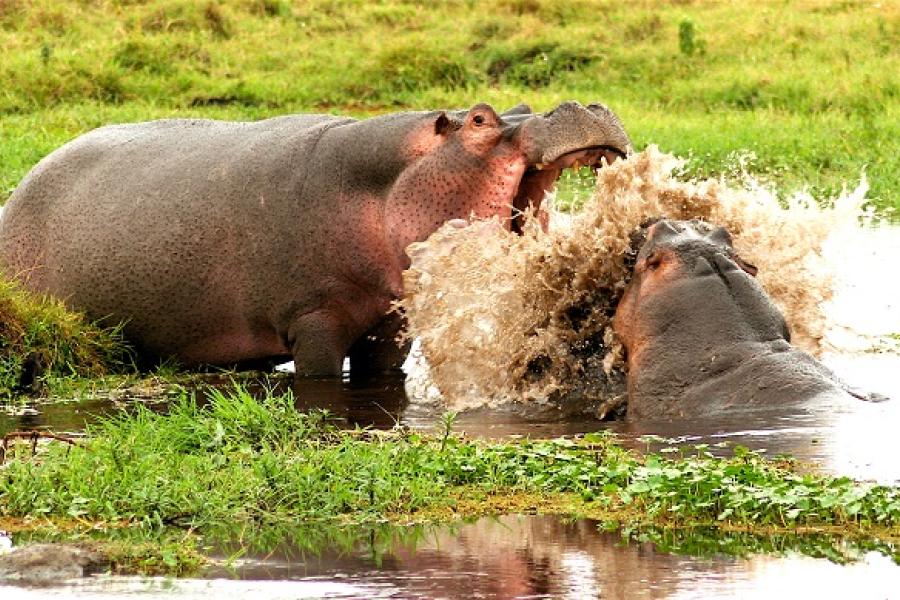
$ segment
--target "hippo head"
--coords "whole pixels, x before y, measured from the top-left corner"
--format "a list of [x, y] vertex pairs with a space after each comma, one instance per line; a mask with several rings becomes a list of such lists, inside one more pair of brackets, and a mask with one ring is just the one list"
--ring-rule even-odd
[[756, 268], [742, 259], [734, 251], [729, 233], [723, 228], [715, 228], [698, 221], [683, 222], [663, 220], [651, 226], [645, 242], [638, 253], [633, 276], [618, 306], [614, 319], [614, 328], [627, 352], [630, 404], [632, 397], [673, 397], [712, 371], [734, 367], [733, 362], [747, 359], [752, 353], [734, 348], [762, 347], [788, 349], [790, 336], [785, 319], [755, 279]]
[[446, 221], [457, 218], [499, 216], [506, 227], [516, 231], [521, 225], [520, 214], [530, 206], [538, 208], [545, 193], [553, 187], [563, 169], [583, 165], [598, 167], [625, 155], [632, 148], [617, 116], [604, 106], [595, 103], [585, 107], [575, 102], [568, 102], [545, 114], [533, 114], [527, 106], [519, 106], [500, 115], [488, 104], [479, 104], [466, 111], [430, 113], [405, 139], [406, 161], [390, 192], [386, 207], [388, 232], [400, 256], [409, 243], [422, 240]]

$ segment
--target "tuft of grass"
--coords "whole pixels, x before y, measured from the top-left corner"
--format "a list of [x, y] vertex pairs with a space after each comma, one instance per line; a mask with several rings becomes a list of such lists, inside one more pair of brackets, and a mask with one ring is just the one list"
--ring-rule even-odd
[[698, 37], [696, 25], [691, 19], [685, 18], [679, 24], [679, 48], [682, 54], [690, 57], [696, 53], [701, 54], [705, 52], [705, 42]]
[[165, 535], [158, 539], [149, 541], [145, 538], [133, 539], [118, 539], [97, 544], [99, 551], [108, 559], [110, 572], [126, 574], [137, 573], [148, 576], [160, 575], [173, 576], [187, 576], [195, 574], [206, 564], [206, 560], [199, 551], [196, 539], [191, 534], [181, 536]]
[[258, 402], [243, 388], [230, 393], [216, 392], [204, 407], [187, 395], [174, 402], [165, 416], [139, 406], [133, 413], [107, 417], [89, 428], [87, 442], [71, 449], [51, 443], [43, 455], [13, 454], [0, 472], [0, 520], [25, 518], [139, 526], [145, 531], [159, 531], [176, 524], [202, 533], [319, 524], [342, 526], [380, 521], [408, 522], [451, 507], [455, 515], [478, 514], [491, 502], [472, 500], [479, 497], [502, 498], [509, 509], [516, 495], [528, 495], [528, 506], [597, 517], [638, 532], [648, 527], [738, 529], [753, 533], [826, 532], [859, 539], [895, 541], [900, 537], [900, 488], [794, 471], [790, 463], [770, 461], [739, 447], [731, 458], [716, 458], [700, 445], [693, 455], [670, 457], [664, 453], [641, 456], [619, 448], [609, 434], [591, 434], [575, 439], [491, 443], [466, 440], [449, 433], [453, 418], [447, 418], [440, 436], [404, 432], [382, 436], [362, 430], [339, 430], [323, 412], [297, 413], [291, 395], [268, 395]]
[[82, 315], [67, 310], [60, 301], [47, 297], [32, 295], [15, 282], [0, 280], [0, 399], [43, 391], [49, 386], [60, 385], [61, 381], [81, 377], [100, 377], [115, 371], [121, 371], [131, 365], [131, 355], [117, 328], [103, 328], [89, 323]]

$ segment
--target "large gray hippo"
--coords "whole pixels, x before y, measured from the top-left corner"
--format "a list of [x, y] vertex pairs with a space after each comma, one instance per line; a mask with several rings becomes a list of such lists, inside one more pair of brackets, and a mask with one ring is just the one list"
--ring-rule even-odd
[[664, 220], [652, 225], [638, 254], [633, 276], [617, 308], [613, 327], [626, 348], [628, 365], [627, 384], [628, 389], [627, 412], [629, 419], [668, 418], [790, 406], [801, 407], [828, 396], [856, 397], [877, 402], [885, 397], [849, 388], [812, 356], [790, 345], [790, 332], [785, 319], [755, 279], [756, 268], [740, 258], [733, 249], [731, 238], [725, 228], [713, 228], [698, 221], [684, 222]]
[[339, 375], [344, 357], [350, 355], [352, 368], [379, 368], [400, 358], [383, 347], [393, 345], [394, 326], [385, 320], [392, 302], [401, 295], [401, 274], [409, 262], [403, 251], [412, 242], [422, 240], [448, 219], [499, 215], [508, 227], [515, 227], [516, 211], [538, 204], [564, 167], [577, 163], [598, 165], [627, 153], [631, 144], [617, 117], [603, 105], [569, 102], [546, 114], [534, 114], [524, 105], [500, 115], [484, 103], [465, 111], [406, 112], [362, 120], [323, 115], [286, 116], [257, 122], [170, 120], [104, 127], [76, 139], [39, 162], [13, 194], [0, 221], [0, 259], [7, 275], [21, 279], [30, 290], [53, 294], [91, 318], [125, 322], [124, 332], [144, 358], [176, 357], [183, 365], [224, 364], [293, 358], [299, 375]]

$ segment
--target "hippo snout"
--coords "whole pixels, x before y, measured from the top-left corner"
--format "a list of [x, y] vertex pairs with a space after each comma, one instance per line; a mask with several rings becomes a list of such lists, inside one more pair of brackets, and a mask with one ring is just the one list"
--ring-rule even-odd
[[617, 116], [604, 105], [594, 103], [586, 107], [577, 102], [566, 102], [544, 115], [538, 115], [523, 123], [520, 130], [521, 144], [530, 164], [549, 164], [572, 152], [587, 149], [595, 149], [598, 159], [601, 155], [609, 162], [618, 157], [623, 157], [632, 150], [632, 144]]

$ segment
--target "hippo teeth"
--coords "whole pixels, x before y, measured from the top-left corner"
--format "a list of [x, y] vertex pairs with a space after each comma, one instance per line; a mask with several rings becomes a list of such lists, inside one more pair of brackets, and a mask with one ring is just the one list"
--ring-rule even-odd
[[[553, 153], [549, 154], [554, 160], [544, 160], [530, 164], [521, 179], [512, 201], [513, 214], [521, 214], [530, 206], [539, 207], [546, 194], [553, 189], [563, 170], [569, 169], [578, 170], [585, 166], [594, 169], [602, 168], [605, 159], [607, 164], [624, 154], [616, 149], [603, 146], [595, 146], [574, 150], [557, 155]], [[515, 217], [511, 226], [512, 231], [521, 232], [521, 217]]]
[[591, 147], [568, 152], [561, 155], [551, 162], [547, 163], [543, 162], [535, 164], [532, 168], [536, 170], [542, 170], [551, 168], [561, 170], [571, 168], [577, 170], [584, 166], [588, 166], [594, 168], [599, 168], [602, 166], [604, 157], [608, 164], [614, 160], [614, 156], [619, 156], [617, 152], [604, 147]]

